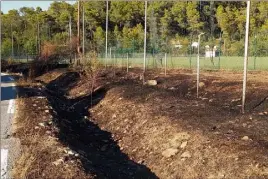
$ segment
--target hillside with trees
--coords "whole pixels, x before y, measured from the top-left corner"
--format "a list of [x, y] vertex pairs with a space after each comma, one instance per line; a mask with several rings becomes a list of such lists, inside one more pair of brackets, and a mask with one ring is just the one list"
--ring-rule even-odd
[[[224, 55], [242, 55], [244, 46], [246, 2], [215, 2], [211, 1], [173, 2], [157, 1], [148, 3], [147, 20], [147, 49], [149, 52], [154, 51], [171, 51], [170, 47], [174, 44], [179, 44], [185, 47], [181, 50], [186, 53], [189, 49], [190, 43], [197, 40], [197, 35], [201, 32], [205, 32], [204, 41], [208, 44], [220, 46], [221, 50]], [[28, 7], [24, 7], [18, 10], [10, 10], [6, 15], [1, 12], [2, 16], [1, 24], [2, 26], [2, 39], [1, 54], [3, 58], [14, 56], [36, 55], [41, 53], [44, 44], [49, 43], [63, 47], [72, 46], [77, 35], [77, 2], [73, 5], [63, 2], [53, 2], [48, 9], [45, 11], [38, 7], [36, 9]], [[143, 47], [144, 25], [144, 2], [136, 1], [126, 2], [118, 1], [109, 2], [109, 22], [108, 43], [109, 47], [115, 47], [119, 49], [142, 51]], [[93, 2], [81, 2], [81, 9], [85, 8], [85, 44], [86, 50], [93, 47], [100, 53], [105, 51], [105, 33], [106, 1], [95, 1]], [[250, 54], [256, 53], [259, 56], [266, 56], [268, 47], [268, 2], [252, 2], [250, 21]], [[80, 25], [82, 26], [82, 17]]]

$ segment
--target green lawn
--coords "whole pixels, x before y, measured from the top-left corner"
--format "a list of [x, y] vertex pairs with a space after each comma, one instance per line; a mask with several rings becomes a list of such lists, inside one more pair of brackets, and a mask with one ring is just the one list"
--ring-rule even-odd
[[[200, 68], [203, 69], [216, 69], [239, 70], [243, 70], [244, 57], [234, 57], [236, 56], [229, 57], [224, 56], [220, 57], [215, 57], [213, 60], [213, 64], [210, 58], [200, 57]], [[190, 57], [174, 57], [168, 56], [167, 59], [167, 67], [170, 68], [196, 68], [196, 56], [193, 56], [190, 61]], [[268, 70], [268, 57], [256, 57], [255, 65], [255, 69], [258, 70]], [[117, 64], [117, 66], [126, 66], [127, 64], [127, 59], [124, 57], [120, 57], [116, 58], [111, 58], [113, 59], [108, 58], [107, 63], [109, 65]], [[161, 68], [162, 66], [160, 60], [155, 60], [151, 57], [147, 57], [147, 62], [146, 67], [148, 68], [152, 68], [156, 67]], [[143, 57], [138, 57], [140, 58], [129, 58], [129, 66], [134, 67], [139, 67], [143, 66]], [[250, 70], [254, 70], [254, 57], [249, 57], [248, 62], [248, 69]], [[101, 62], [105, 64], [105, 58], [100, 58]], [[163, 67], [164, 65], [164, 58], [162, 61]]]

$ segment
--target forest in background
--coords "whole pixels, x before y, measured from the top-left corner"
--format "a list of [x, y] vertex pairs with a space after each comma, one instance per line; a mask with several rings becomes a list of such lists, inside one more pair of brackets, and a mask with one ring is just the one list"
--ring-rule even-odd
[[[243, 55], [244, 51], [245, 21], [246, 23], [246, 2], [238, 2], [200, 1], [178, 2], [153, 1], [148, 2], [147, 19], [147, 52], [168, 52], [172, 51], [175, 45], [181, 45], [180, 54], [188, 54], [192, 41], [197, 41], [197, 37], [199, 33], [204, 32], [203, 45], [218, 46], [224, 55]], [[36, 55], [42, 53], [48, 45], [63, 49], [67, 56], [72, 52], [76, 53], [75, 41], [77, 40], [77, 2], [73, 5], [63, 2], [53, 2], [48, 9], [45, 11], [38, 7], [36, 8], [24, 7], [18, 10], [11, 10], [5, 14], [1, 13], [2, 38], [1, 53], [2, 57], [30, 55]], [[109, 3], [109, 19], [108, 46], [127, 51], [141, 52], [143, 50], [144, 30], [144, 2], [139, 1], [119, 2], [113, 1]], [[106, 1], [92, 1], [90, 2], [81, 2], [81, 18], [83, 8], [85, 11], [85, 47], [86, 51], [93, 48], [99, 53], [105, 52], [105, 37]], [[250, 55], [267, 56], [268, 42], [268, 2], [257, 2], [253, 1], [251, 5], [250, 28]], [[80, 20], [82, 29], [82, 17]]]

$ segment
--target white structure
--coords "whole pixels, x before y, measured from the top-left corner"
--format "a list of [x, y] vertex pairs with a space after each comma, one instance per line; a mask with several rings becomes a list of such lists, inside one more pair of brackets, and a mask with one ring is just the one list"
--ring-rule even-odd
[[212, 51], [209, 46], [210, 45], [206, 45], [205, 48], [206, 49], [205, 52], [205, 57], [210, 58], [218, 56], [217, 50], [217, 46], [214, 46]]
[[194, 47], [196, 47], [197, 48], [199, 44], [198, 42], [193, 42], [191, 46]]
[[212, 50], [206, 50], [205, 53], [205, 57], [207, 58], [216, 57], [216, 51]]

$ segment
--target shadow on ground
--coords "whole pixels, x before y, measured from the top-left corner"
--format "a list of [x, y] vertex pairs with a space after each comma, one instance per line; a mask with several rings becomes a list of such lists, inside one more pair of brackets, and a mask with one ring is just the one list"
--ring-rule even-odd
[[61, 84], [62, 89], [68, 89], [68, 87], [73, 85], [73, 78], [77, 76], [73, 73], [64, 74], [48, 84], [45, 85], [46, 87], [45, 93], [51, 106], [55, 112], [53, 113], [55, 121], [54, 121], [59, 129], [59, 139], [73, 150], [79, 153], [85, 171], [91, 174], [95, 174], [99, 178], [153, 178], [159, 178], [144, 165], [139, 164], [130, 159], [126, 154], [121, 151], [116, 141], [112, 138], [112, 134], [106, 131], [101, 130], [97, 125], [85, 118], [85, 116], [90, 116], [87, 109], [99, 103], [104, 97], [106, 93], [106, 89], [100, 89], [92, 94], [74, 99], [68, 99], [64, 96], [67, 90], [59, 90], [58, 85]]

